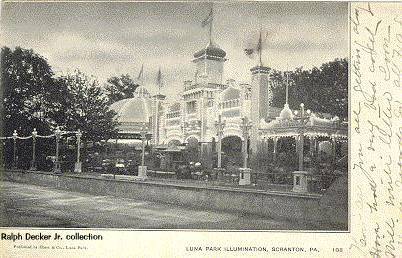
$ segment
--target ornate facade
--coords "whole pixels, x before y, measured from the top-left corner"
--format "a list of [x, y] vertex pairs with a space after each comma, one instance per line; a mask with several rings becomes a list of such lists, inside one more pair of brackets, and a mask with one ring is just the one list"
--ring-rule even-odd
[[164, 114], [159, 118], [163, 129], [160, 132], [159, 141], [154, 144], [168, 144], [173, 141], [183, 143], [187, 143], [189, 139], [193, 138], [203, 145], [207, 145], [216, 140], [217, 134], [218, 133], [216, 123], [220, 116], [225, 125], [223, 128], [222, 137], [233, 136], [237, 136], [243, 140], [243, 134], [241, 126], [242, 122], [242, 118], [246, 117], [254, 124], [251, 137], [251, 142], [258, 142], [254, 139], [258, 134], [258, 124], [262, 117], [269, 120], [281, 109], [270, 107], [270, 100], [272, 99], [271, 88], [269, 81], [269, 68], [260, 65], [251, 69], [252, 76], [252, 80], [251, 84], [245, 83], [238, 83], [233, 80], [222, 81], [224, 70], [224, 64], [227, 60], [225, 51], [220, 48], [217, 44], [211, 41], [205, 48], [195, 53], [193, 61], [195, 65], [194, 79], [191, 81], [185, 81], [180, 101], [164, 105]]
[[[150, 96], [142, 87], [137, 88], [138, 92], [134, 98], [120, 101], [111, 107], [119, 113], [122, 134], [138, 135], [139, 125], [147, 124], [148, 135], [152, 135], [152, 142], [154, 146], [164, 146], [186, 144], [190, 141], [199, 143], [201, 156], [206, 162], [210, 162], [213, 142], [217, 141], [218, 133], [223, 138], [230, 136], [238, 136], [243, 142], [245, 133], [242, 129], [243, 117], [252, 123], [248, 135], [250, 143], [249, 152], [257, 153], [260, 147], [266, 145], [267, 139], [276, 139], [275, 132], [279, 137], [289, 136], [297, 138], [300, 134], [300, 122], [295, 118], [294, 111], [290, 110], [287, 104], [282, 108], [272, 106], [272, 86], [270, 80], [270, 69], [261, 63], [250, 69], [251, 75], [251, 83], [238, 83], [233, 80], [223, 81], [224, 65], [227, 60], [225, 51], [216, 44], [211, 39], [207, 46], [194, 54], [193, 62], [195, 66], [195, 70], [193, 80], [184, 81], [183, 90], [180, 94], [180, 100], [173, 102], [166, 101], [163, 95]], [[339, 122], [332, 119], [319, 118], [317, 114], [313, 114], [307, 127], [311, 136], [324, 134], [329, 137], [347, 138], [347, 126], [341, 126]], [[224, 121], [223, 132], [218, 131], [217, 121]], [[126, 116], [137, 118], [132, 121], [127, 121]]]

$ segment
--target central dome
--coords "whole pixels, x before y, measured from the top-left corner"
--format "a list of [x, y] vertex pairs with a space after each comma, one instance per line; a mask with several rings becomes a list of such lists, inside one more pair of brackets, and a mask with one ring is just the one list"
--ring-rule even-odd
[[149, 125], [152, 114], [152, 101], [150, 97], [150, 94], [146, 88], [139, 86], [134, 93], [134, 97], [120, 100], [114, 103], [109, 108], [117, 113], [116, 117], [119, 124], [118, 126], [119, 132], [124, 134], [127, 133], [138, 133], [143, 129], [144, 125]]
[[226, 52], [223, 50], [216, 44], [211, 41], [210, 41], [206, 48], [202, 49], [194, 54], [194, 58], [198, 58], [203, 56], [205, 55], [213, 57], [223, 58], [226, 56]]
[[146, 98], [133, 97], [135, 98], [124, 99], [116, 102], [109, 107], [117, 113], [117, 120], [122, 124], [145, 123], [149, 123], [149, 118], [152, 114], [151, 105], [151, 99]]

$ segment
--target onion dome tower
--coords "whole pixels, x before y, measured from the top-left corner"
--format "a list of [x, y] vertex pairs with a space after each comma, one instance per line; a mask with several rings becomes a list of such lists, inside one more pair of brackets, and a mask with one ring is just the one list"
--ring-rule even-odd
[[193, 61], [196, 65], [196, 71], [195, 73], [197, 77], [197, 81], [202, 81], [210, 83], [221, 84], [223, 79], [223, 72], [224, 62], [228, 60], [224, 57], [226, 57], [226, 52], [210, 39], [210, 40], [206, 47], [200, 50], [195, 53]]
[[200, 50], [195, 53], [193, 61], [196, 65], [195, 80], [199, 82], [221, 84], [223, 77], [223, 65], [226, 60], [226, 52], [222, 49], [214, 42], [213, 37], [213, 26], [214, 16], [213, 7], [211, 7], [211, 10], [208, 16], [203, 22], [202, 27], [209, 25], [209, 41], [206, 47]]

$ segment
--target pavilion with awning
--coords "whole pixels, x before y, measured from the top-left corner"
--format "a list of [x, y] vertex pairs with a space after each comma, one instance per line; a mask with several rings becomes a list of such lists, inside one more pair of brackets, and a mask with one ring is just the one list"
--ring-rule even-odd
[[305, 113], [303, 102], [300, 106], [300, 111], [292, 111], [286, 103], [279, 116], [269, 122], [261, 119], [259, 131], [259, 137], [261, 137], [263, 144], [267, 144], [271, 140], [273, 144], [273, 156], [275, 161], [277, 154], [277, 144], [279, 139], [286, 138], [294, 138], [296, 145], [296, 152], [298, 156], [299, 169], [301, 172], [304, 168], [304, 142], [305, 138], [308, 138], [310, 143], [310, 155], [313, 156], [317, 150], [320, 142], [325, 141], [330, 141], [332, 146], [332, 154], [335, 158], [336, 148], [339, 143], [346, 143], [348, 139], [348, 127], [347, 122], [342, 121], [336, 116], [329, 119], [328, 118], [320, 117], [309, 110]]

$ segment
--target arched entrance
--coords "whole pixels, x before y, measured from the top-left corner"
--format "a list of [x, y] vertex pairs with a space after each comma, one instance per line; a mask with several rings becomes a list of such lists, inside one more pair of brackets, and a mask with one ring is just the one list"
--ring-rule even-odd
[[225, 167], [232, 166], [236, 166], [241, 167], [243, 162], [242, 153], [242, 141], [240, 137], [236, 136], [227, 136], [222, 139], [222, 166]]
[[170, 148], [174, 148], [180, 145], [181, 144], [179, 140], [173, 139], [174, 140], [170, 140], [167, 145], [169, 149]]
[[187, 142], [185, 154], [185, 161], [189, 163], [192, 162], [199, 162], [199, 143], [198, 139], [194, 137], [191, 137], [187, 139]]

